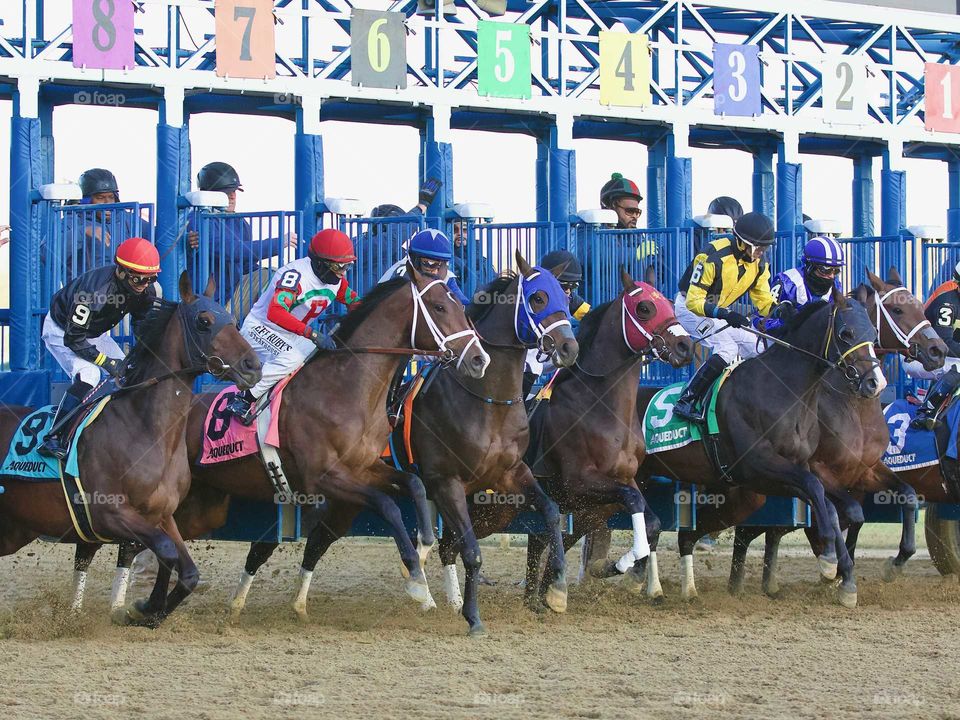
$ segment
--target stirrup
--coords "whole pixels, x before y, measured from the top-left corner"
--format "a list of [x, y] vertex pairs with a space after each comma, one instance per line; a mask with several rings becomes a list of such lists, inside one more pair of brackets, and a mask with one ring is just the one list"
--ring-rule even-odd
[[706, 412], [701, 408], [697, 408], [696, 399], [693, 403], [681, 405], [679, 401], [674, 407], [673, 413], [679, 417], [694, 423], [701, 424], [705, 422]]
[[941, 421], [934, 415], [929, 415], [925, 413], [921, 414], [919, 411], [908, 426], [913, 429], [930, 431], [935, 430], [937, 426], [941, 424]]
[[248, 402], [239, 396], [235, 396], [235, 398], [228, 404], [225, 409], [236, 418], [238, 422], [245, 426], [251, 426], [256, 418], [256, 401]]
[[55, 458], [62, 461], [67, 459], [69, 451], [69, 445], [65, 446], [61, 443], [60, 439], [49, 435], [37, 448], [38, 454], [46, 457]]

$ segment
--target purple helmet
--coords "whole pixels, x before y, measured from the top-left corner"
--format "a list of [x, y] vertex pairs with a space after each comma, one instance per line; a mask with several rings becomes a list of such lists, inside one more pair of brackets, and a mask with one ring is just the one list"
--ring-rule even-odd
[[804, 248], [803, 255], [803, 265], [817, 265], [831, 267], [845, 267], [845, 256], [841, 245], [833, 238], [818, 236], [808, 241]]

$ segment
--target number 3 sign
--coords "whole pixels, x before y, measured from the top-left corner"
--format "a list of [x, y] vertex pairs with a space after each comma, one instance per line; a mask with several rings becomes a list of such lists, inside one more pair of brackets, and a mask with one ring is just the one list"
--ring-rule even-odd
[[401, 13], [354, 9], [351, 14], [351, 82], [355, 86], [395, 89], [406, 88], [407, 76], [405, 16]]
[[926, 63], [924, 75], [925, 95], [925, 129], [933, 131], [960, 132], [960, 68], [943, 64]]
[[762, 111], [760, 73], [759, 46], [755, 45], [723, 44], [716, 43], [714, 47], [714, 114], [719, 115], [742, 116], [753, 116], [760, 115]]
[[526, 99], [531, 97], [530, 25], [481, 21], [478, 24], [478, 95]]
[[600, 103], [606, 105], [629, 106], [649, 106], [652, 101], [650, 87], [652, 65], [647, 36], [641, 33], [624, 33], [601, 31], [599, 35], [600, 53]]
[[134, 5], [128, 0], [73, 0], [73, 66], [100, 69], [121, 69], [134, 67]]
[[216, 0], [215, 8], [216, 56], [216, 72], [219, 77], [264, 78], [274, 78], [276, 74], [273, 0]]

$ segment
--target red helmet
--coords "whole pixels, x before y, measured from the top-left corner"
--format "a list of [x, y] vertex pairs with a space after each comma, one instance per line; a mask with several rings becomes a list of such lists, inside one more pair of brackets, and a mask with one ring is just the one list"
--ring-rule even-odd
[[311, 257], [338, 263], [353, 262], [357, 260], [352, 240], [345, 234], [339, 230], [327, 228], [317, 233], [310, 242], [309, 253]]
[[160, 256], [155, 246], [146, 239], [135, 237], [126, 240], [117, 247], [115, 259], [116, 264], [124, 268], [140, 274], [156, 274], [160, 272]]

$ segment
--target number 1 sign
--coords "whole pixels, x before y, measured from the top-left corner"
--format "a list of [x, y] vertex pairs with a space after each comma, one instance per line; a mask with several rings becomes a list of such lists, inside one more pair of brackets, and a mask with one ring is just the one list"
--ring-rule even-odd
[[478, 95], [526, 99], [531, 98], [530, 25], [482, 21], [478, 22]]
[[933, 131], [960, 132], [960, 67], [927, 62], [924, 73], [925, 97], [925, 129]]
[[762, 111], [759, 52], [759, 45], [722, 44], [717, 42], [714, 46], [714, 113], [718, 115], [745, 116], [753, 116], [760, 115]]
[[134, 67], [134, 5], [128, 0], [73, 0], [73, 66], [100, 69], [124, 69]]
[[276, 74], [273, 0], [216, 0], [215, 8], [216, 56], [216, 72], [219, 77], [262, 78], [274, 78]]

